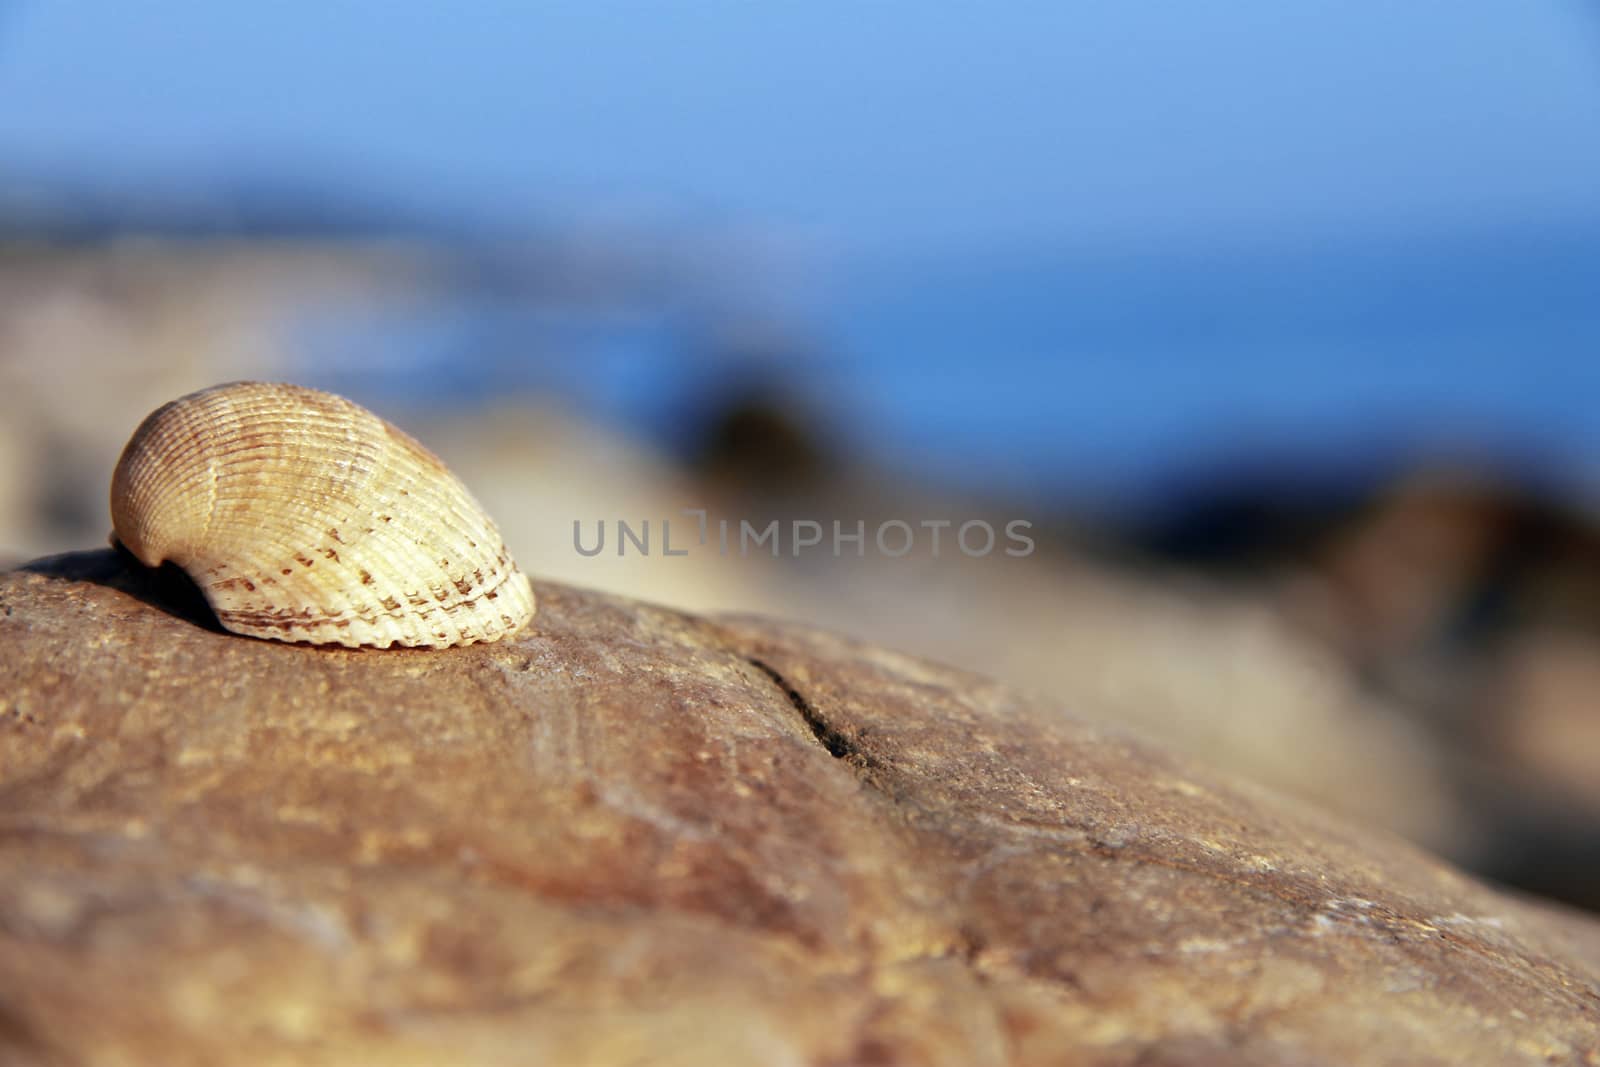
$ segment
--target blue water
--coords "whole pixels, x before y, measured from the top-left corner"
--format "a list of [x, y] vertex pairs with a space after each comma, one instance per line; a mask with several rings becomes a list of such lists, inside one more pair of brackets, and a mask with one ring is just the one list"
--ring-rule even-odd
[[678, 448], [703, 400], [756, 369], [791, 386], [834, 439], [873, 461], [918, 477], [988, 490], [1127, 503], [1230, 464], [1360, 470], [1397, 452], [1416, 451], [1514, 460], [1570, 481], [1600, 482], [1600, 231], [1446, 237], [1412, 244], [1354, 243], [1284, 249], [1086, 254], [1023, 252], [847, 265], [831, 278], [809, 321], [786, 323], [790, 344], [769, 344], [761, 361], [736, 362], [716, 346], [715, 298], [693, 292], [577, 307], [469, 290], [436, 305], [310, 325], [301, 334], [313, 378], [374, 400], [371, 367], [385, 368], [389, 403], [470, 403], [519, 390], [553, 393], [593, 416]]
[[1337, 464], [1343, 455], [1364, 464], [1373, 448], [1478, 448], [1519, 453], [1589, 471], [1600, 462], [1600, 233], [1444, 240], [1419, 247], [1336, 246], [1275, 253], [1157, 256], [1091, 260], [1044, 256], [1011, 264], [977, 263], [889, 269], [863, 280], [837, 312], [837, 344], [855, 359], [849, 377], [859, 416], [888, 448], [982, 478], [1118, 492], [1222, 459], [1269, 461], [1273, 453]]

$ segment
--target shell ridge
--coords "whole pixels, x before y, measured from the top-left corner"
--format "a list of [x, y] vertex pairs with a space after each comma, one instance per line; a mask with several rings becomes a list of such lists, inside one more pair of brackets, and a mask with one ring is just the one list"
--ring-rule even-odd
[[203, 480], [208, 494], [203, 510], [204, 522], [200, 538], [203, 543], [208, 537], [216, 514], [218, 496], [218, 482], [219, 476], [217, 456], [213, 453], [207, 452], [206, 457], [207, 469]]

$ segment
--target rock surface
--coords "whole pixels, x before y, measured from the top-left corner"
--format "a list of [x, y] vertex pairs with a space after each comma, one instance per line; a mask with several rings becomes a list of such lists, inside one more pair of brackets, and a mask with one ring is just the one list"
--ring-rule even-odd
[[1499, 895], [1397, 841], [1213, 778], [1143, 744], [1028, 702], [994, 683], [826, 634], [753, 618], [709, 620], [543, 583], [534, 627], [512, 642], [435, 652], [315, 649], [240, 638], [210, 629], [181, 584], [104, 552], [58, 557], [0, 577], [0, 1056], [4, 1064], [952, 1064], [1600, 1064], [1600, 925]]

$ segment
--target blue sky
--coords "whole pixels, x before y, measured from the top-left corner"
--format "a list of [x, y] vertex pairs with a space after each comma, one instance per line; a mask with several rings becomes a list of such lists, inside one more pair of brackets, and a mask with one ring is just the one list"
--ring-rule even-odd
[[1442, 230], [1488, 222], [1600, 220], [1600, 15], [1583, 0], [1234, 0], [1213, 4], [1064, 0], [997, 3], [864, 0], [412, 4], [364, 2], [77, 4], [0, 0], [0, 158], [74, 172], [166, 178], [245, 173], [369, 185], [411, 203], [510, 219], [570, 211], [767, 228], [849, 248], [963, 247], [1015, 243], [1277, 240], [1355, 231]]

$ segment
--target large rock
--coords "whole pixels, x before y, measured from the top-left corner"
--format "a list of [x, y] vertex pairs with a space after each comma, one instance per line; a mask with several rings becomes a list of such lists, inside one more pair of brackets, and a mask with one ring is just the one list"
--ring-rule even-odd
[[444, 651], [322, 650], [240, 638], [209, 629], [180, 585], [103, 552], [56, 558], [0, 579], [0, 1063], [13, 1064], [1047, 1064], [1600, 1063], [1600, 926], [1496, 894], [1400, 842], [1222, 781], [1105, 729], [1086, 726], [984, 680], [821, 633], [754, 619], [711, 620], [545, 584], [533, 628], [512, 642]]

